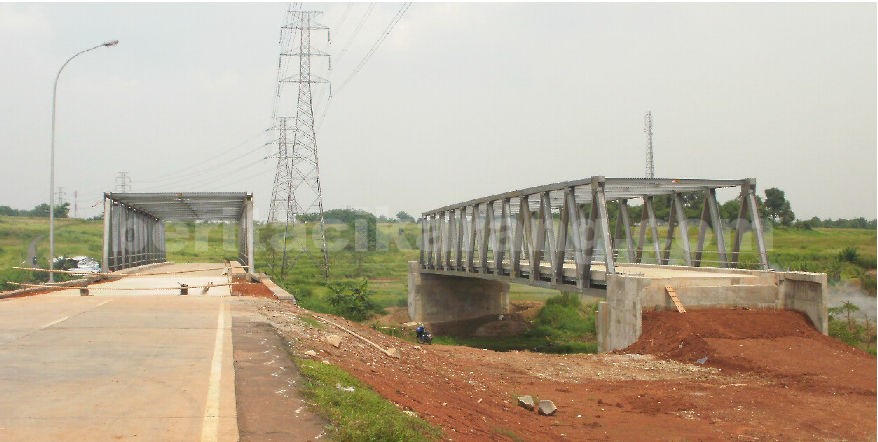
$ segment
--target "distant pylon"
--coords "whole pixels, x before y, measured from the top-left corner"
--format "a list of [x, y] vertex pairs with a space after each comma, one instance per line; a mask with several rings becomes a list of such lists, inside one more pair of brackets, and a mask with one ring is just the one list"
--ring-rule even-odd
[[646, 177], [651, 179], [655, 177], [653, 150], [653, 120], [651, 111], [647, 111], [644, 117], [644, 131], [647, 137], [646, 150]]
[[65, 204], [66, 194], [64, 188], [59, 186], [57, 189], [57, 194], [56, 199], [58, 200], [58, 204], [61, 205]]
[[[314, 262], [310, 240], [320, 237], [321, 245], [320, 263], [325, 278], [329, 277], [329, 260], [325, 235], [325, 227], [312, 98], [312, 84], [329, 82], [311, 73], [312, 56], [330, 58], [328, 54], [312, 47], [311, 32], [327, 30], [327, 40], [329, 28], [318, 23], [314, 19], [322, 12], [316, 11], [287, 10], [287, 24], [281, 27], [281, 49], [279, 65], [277, 93], [273, 113], [274, 122], [278, 135], [278, 159], [268, 218], [269, 223], [284, 222], [283, 249], [280, 273], [282, 277], [288, 265], [288, 237], [294, 239], [295, 248], [290, 253], [290, 267], [296, 266], [307, 255]], [[295, 104], [284, 102], [284, 83], [298, 83], [298, 92]], [[309, 235], [307, 227], [301, 229], [302, 238], [296, 239], [295, 224], [310, 221], [315, 222], [315, 228], [320, 230]], [[299, 69], [287, 76], [287, 68]]]
[[125, 193], [131, 190], [131, 179], [127, 172], [118, 172], [117, 176], [115, 180], [115, 188], [117, 192]]

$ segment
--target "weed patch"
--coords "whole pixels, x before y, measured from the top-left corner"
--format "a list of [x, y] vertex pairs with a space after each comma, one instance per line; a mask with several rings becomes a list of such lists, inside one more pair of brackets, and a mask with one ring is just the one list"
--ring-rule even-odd
[[[337, 366], [307, 359], [296, 359], [295, 361], [304, 379], [304, 394], [316, 404], [317, 410], [333, 423], [333, 438], [340, 441], [425, 441], [438, 440], [442, 437], [439, 429], [425, 421], [405, 413], [392, 403], [360, 382], [354, 377]], [[342, 390], [345, 387], [353, 387], [353, 391]]]

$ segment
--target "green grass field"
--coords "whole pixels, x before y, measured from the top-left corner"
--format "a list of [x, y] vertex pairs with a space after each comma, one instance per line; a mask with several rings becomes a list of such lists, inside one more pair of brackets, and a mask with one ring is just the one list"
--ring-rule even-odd
[[[395, 224], [378, 224], [378, 240], [369, 251], [357, 251], [353, 229], [331, 224], [327, 229], [327, 241], [331, 249], [344, 249], [330, 253], [330, 279], [334, 280], [369, 279], [374, 301], [379, 307], [404, 306], [407, 298], [407, 262], [418, 259], [417, 239], [420, 235], [420, 227], [415, 223]], [[770, 262], [779, 268], [829, 273], [835, 280], [846, 280], [874, 287], [874, 270], [876, 266], [876, 231], [865, 229], [813, 229], [774, 228], [767, 232]], [[319, 250], [319, 243], [314, 241], [313, 225], [297, 225], [288, 235], [289, 260], [295, 264], [280, 277], [280, 255], [266, 250], [268, 244], [283, 244], [280, 229], [260, 225], [257, 229], [257, 271], [267, 272], [280, 284], [299, 297], [305, 306], [320, 311], [330, 310], [324, 298], [330, 293], [323, 278], [318, 253], [300, 255], [293, 251], [308, 243], [311, 250]], [[168, 260], [176, 262], [201, 262], [237, 258], [236, 229], [234, 225], [211, 223], [169, 223], [166, 228]], [[48, 220], [44, 218], [14, 217], [0, 217], [0, 275], [3, 281], [35, 281], [39, 275], [10, 269], [14, 265], [26, 264], [28, 244], [37, 237], [37, 252], [41, 265], [47, 265], [48, 245]], [[100, 259], [102, 247], [102, 222], [58, 218], [56, 222], [56, 255], [85, 255]], [[513, 300], [545, 300], [558, 292], [513, 283], [510, 295]], [[749, 233], [745, 238], [745, 250], [741, 260], [755, 265], [756, 257]], [[857, 251], [854, 260], [840, 260], [839, 256], [848, 247]], [[716, 250], [715, 241], [708, 235], [706, 250]], [[697, 230], [690, 227], [689, 236], [694, 245], [697, 236]], [[660, 229], [659, 236], [663, 238], [666, 232]], [[732, 243], [727, 231], [727, 245]]]
[[[378, 224], [379, 240], [369, 251], [354, 251], [355, 240], [352, 230], [330, 225], [327, 229], [327, 241], [331, 249], [346, 249], [330, 253], [331, 279], [369, 278], [382, 305], [397, 305], [406, 293], [407, 262], [418, 259], [417, 239], [420, 235], [419, 225], [413, 223], [399, 224]], [[876, 231], [865, 229], [820, 228], [809, 230], [777, 227], [766, 232], [771, 264], [780, 268], [832, 273], [842, 250], [853, 247], [858, 255], [839, 279], [856, 279], [858, 270], [874, 270], [876, 266]], [[169, 223], [167, 227], [167, 256], [170, 261], [181, 262], [218, 261], [224, 258], [236, 259], [237, 255], [236, 226], [216, 223]], [[12, 266], [26, 264], [28, 244], [37, 237], [36, 249], [41, 265], [46, 266], [48, 251], [48, 219], [42, 218], [0, 216], [0, 269], [8, 280], [19, 280], [6, 271]], [[318, 296], [323, 292], [323, 280], [318, 262], [299, 257], [295, 266], [279, 278], [280, 253], [275, 255], [264, 250], [269, 243], [282, 244], [279, 230], [260, 225], [257, 230], [257, 270], [266, 272], [295, 289], [311, 290]], [[56, 219], [56, 255], [83, 255], [100, 258], [102, 247], [102, 222], [71, 219]], [[289, 263], [298, 258], [298, 254], [292, 251], [305, 245], [303, 238], [314, 238], [312, 227], [299, 225], [288, 235]], [[514, 299], [542, 299], [551, 291], [515, 285]], [[752, 239], [747, 233], [741, 262], [756, 264], [756, 259]], [[716, 243], [708, 233], [705, 260], [715, 259]], [[697, 238], [697, 229], [689, 228], [689, 236], [693, 246]], [[309, 239], [309, 247], [313, 250], [320, 245]], [[671, 258], [679, 260], [679, 250], [675, 250]], [[664, 238], [666, 230], [659, 228], [659, 237]], [[624, 245], [620, 245], [620, 255], [624, 261]], [[730, 232], [726, 232], [726, 243], [731, 244]], [[652, 255], [645, 254], [646, 263], [654, 259]]]

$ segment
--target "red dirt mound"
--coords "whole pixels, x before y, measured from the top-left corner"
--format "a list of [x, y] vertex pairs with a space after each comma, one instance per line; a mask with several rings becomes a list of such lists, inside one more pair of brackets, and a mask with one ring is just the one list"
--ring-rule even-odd
[[620, 353], [652, 354], [664, 358], [690, 363], [696, 363], [733, 372], [759, 373], [786, 383], [813, 387], [819, 378], [831, 378], [834, 392], [840, 388], [850, 392], [875, 394], [874, 358], [865, 353], [819, 333], [804, 315], [796, 311], [773, 310], [711, 309], [690, 311], [684, 314], [670, 311], [656, 312], [644, 312], [641, 338]]

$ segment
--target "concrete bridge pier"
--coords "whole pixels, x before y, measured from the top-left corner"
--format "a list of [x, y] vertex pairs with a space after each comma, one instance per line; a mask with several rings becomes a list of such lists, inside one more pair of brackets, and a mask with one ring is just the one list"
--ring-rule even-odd
[[408, 284], [408, 304], [409, 316], [413, 321], [426, 322], [442, 322], [472, 319], [493, 314], [504, 314], [509, 312], [509, 283], [500, 281], [445, 275], [422, 273], [419, 262], [413, 261], [409, 263]]

